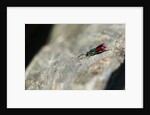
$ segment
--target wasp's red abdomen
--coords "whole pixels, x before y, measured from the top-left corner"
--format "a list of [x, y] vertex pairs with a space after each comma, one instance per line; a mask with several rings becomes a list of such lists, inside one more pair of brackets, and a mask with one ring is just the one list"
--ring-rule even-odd
[[96, 51], [98, 52], [102, 52], [105, 51], [106, 46], [103, 44], [99, 45], [97, 48], [96, 46]]

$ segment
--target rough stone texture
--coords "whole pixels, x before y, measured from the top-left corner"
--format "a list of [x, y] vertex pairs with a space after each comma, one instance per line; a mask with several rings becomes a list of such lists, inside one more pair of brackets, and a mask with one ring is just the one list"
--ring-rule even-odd
[[[55, 89], [62, 90], [60, 89], [69, 90], [73, 89], [76, 90], [84, 90], [82, 89], [91, 90], [96, 90], [105, 89], [106, 85], [107, 84], [111, 74], [124, 62], [125, 58], [125, 24], [99, 24], [87, 25], [67, 24], [65, 25], [55, 25], [53, 29], [52, 33], [50, 37], [51, 38], [48, 42], [39, 52], [34, 58], [26, 70], [25, 87], [28, 90], [57, 90]], [[101, 54], [96, 55], [89, 58], [77, 58], [80, 54], [85, 53], [91, 49], [96, 47], [104, 42], [110, 50]]]

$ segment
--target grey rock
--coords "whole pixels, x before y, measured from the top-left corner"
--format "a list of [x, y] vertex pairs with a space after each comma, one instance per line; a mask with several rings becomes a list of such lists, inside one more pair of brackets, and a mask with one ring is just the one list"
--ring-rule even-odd
[[[125, 24], [69, 24], [61, 25], [55, 25], [52, 32], [50, 36], [51, 39], [46, 44], [33, 59], [29, 65], [26, 70], [25, 83], [25, 89], [28, 90], [85, 90], [96, 90], [105, 89], [105, 88], [112, 73], [119, 68], [120, 65], [124, 62], [125, 58]], [[91, 49], [97, 47], [100, 43], [105, 43], [110, 50], [101, 54], [95, 55], [88, 58], [76, 58], [81, 54], [85, 53]]]

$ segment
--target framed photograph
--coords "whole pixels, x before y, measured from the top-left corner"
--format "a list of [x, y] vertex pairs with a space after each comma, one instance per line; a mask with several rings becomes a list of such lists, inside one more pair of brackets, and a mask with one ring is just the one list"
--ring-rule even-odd
[[143, 6], [131, 7], [52, 7], [48, 6], [44, 7], [16, 7], [6, 6], [7, 26], [7, 67], [6, 92], [7, 108], [66, 108], [108, 108], [106, 109], [115, 108], [130, 108], [143, 109], [143, 103], [143, 49]]

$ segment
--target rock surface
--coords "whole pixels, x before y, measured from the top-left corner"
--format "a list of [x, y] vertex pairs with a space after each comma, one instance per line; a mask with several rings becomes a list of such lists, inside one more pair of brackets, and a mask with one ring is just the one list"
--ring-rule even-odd
[[[55, 25], [53, 29], [52, 33], [50, 37], [51, 38], [48, 42], [39, 52], [33, 59], [29, 65], [26, 70], [25, 83], [25, 89], [28, 90], [67, 90], [96, 90], [105, 89], [111, 74], [117, 69], [118, 69], [125, 59], [125, 25], [123, 24], [67, 24], [65, 25]], [[100, 43], [105, 43], [110, 50], [101, 54], [95, 55], [88, 58], [76, 58], [81, 54], [85, 53], [91, 49], [97, 47]]]

